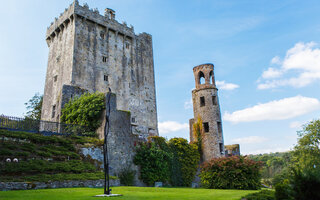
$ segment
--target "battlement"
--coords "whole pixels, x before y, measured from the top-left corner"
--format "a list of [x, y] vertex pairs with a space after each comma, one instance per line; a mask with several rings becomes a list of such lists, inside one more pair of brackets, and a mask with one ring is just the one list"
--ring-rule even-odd
[[82, 7], [77, 0], [73, 0], [75, 1], [67, 8], [66, 8], [64, 12], [60, 14], [59, 18], [55, 18], [55, 21], [51, 23], [51, 25], [47, 28], [46, 37], [47, 43], [48, 43], [66, 27], [71, 22], [76, 18], [84, 19], [95, 23], [101, 26], [130, 37], [132, 38], [135, 36], [134, 29], [133, 25], [128, 26], [126, 22], [123, 22], [122, 24], [115, 20], [115, 11], [109, 8], [105, 9], [105, 15], [100, 15], [100, 14], [97, 8], [93, 9], [89, 8], [88, 4], [84, 4]]

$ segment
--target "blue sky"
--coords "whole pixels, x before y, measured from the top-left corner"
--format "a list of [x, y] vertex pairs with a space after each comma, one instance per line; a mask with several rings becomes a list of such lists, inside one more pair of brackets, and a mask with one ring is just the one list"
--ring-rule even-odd
[[[191, 91], [194, 87], [193, 67], [203, 63], [213, 63], [215, 67], [215, 75], [218, 82], [220, 107], [223, 117], [223, 127], [225, 144], [240, 143], [242, 154], [282, 151], [290, 150], [296, 142], [297, 136], [296, 131], [301, 129], [301, 124], [320, 117], [320, 11], [320, 2], [316, 0], [302, 1], [289, 0], [230, 1], [200, 0], [173, 1], [169, 0], [88, 0], [89, 8], [99, 8], [101, 14], [106, 7], [115, 9], [118, 22], [124, 21], [134, 26], [136, 33], [145, 32], [150, 33], [153, 37], [158, 116], [160, 134], [168, 138], [175, 137], [189, 137], [188, 120], [194, 116], [190, 105]], [[24, 0], [0, 0], [0, 114], [21, 116], [26, 112], [24, 104], [37, 92], [43, 93], [48, 50], [45, 40], [46, 27], [72, 2], [63, 0]], [[86, 2], [80, 0], [80, 4]]]

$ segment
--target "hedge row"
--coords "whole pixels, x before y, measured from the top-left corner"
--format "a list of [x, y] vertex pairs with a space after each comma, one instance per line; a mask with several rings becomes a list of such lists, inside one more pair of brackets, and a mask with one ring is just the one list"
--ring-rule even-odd
[[247, 158], [240, 156], [234, 156], [232, 157], [224, 157], [212, 159], [211, 161], [203, 163], [201, 166], [201, 174], [200, 174], [202, 186], [206, 188], [225, 189], [259, 189], [261, 186], [260, 180], [261, 178], [260, 170], [262, 166], [262, 162], [257, 162]]

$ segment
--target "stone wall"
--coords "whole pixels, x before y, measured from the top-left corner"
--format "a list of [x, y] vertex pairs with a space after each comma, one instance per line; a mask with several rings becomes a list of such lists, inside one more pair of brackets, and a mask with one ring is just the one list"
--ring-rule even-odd
[[[133, 160], [135, 153], [135, 145], [141, 140], [138, 135], [132, 133], [131, 126], [131, 117], [130, 112], [126, 111], [117, 110], [117, 98], [115, 94], [111, 94], [110, 99], [110, 111], [109, 126], [110, 124], [109, 134], [107, 139], [108, 145], [108, 149], [110, 165], [110, 173], [116, 176], [124, 170], [128, 168], [137, 170], [136, 166], [133, 164]], [[89, 150], [81, 150], [85, 154], [89, 154], [93, 158], [97, 159], [103, 163], [103, 153], [102, 149], [98, 150], [97, 148]], [[105, 116], [105, 110], [102, 116], [102, 125], [98, 128], [97, 132], [100, 138], [104, 138], [104, 129], [106, 121]]]
[[[62, 181], [44, 182], [0, 182], [0, 191], [17, 190], [41, 189], [54, 188], [63, 188], [82, 187], [93, 187], [91, 188], [100, 187], [104, 187], [104, 180], [86, 180], [82, 181], [76, 180], [70, 180], [66, 181]], [[116, 180], [110, 180], [110, 186], [120, 186], [120, 182], [117, 178]]]
[[42, 112], [42, 119], [50, 121], [58, 121], [65, 99], [69, 99], [70, 93], [66, 94], [62, 91], [63, 85], [78, 87], [89, 92], [107, 92], [109, 87], [117, 96], [117, 102], [118, 110], [127, 110], [131, 112], [131, 120], [134, 125], [132, 130], [134, 134], [154, 135], [158, 135], [157, 124], [157, 117], [156, 98], [153, 57], [152, 39], [151, 35], [144, 33], [135, 35], [133, 27], [128, 27], [125, 23], [121, 24], [107, 13], [103, 16], [96, 10], [89, 9], [87, 5], [82, 6], [76, 1], [55, 20], [47, 30], [47, 41], [49, 48], [48, 64]]

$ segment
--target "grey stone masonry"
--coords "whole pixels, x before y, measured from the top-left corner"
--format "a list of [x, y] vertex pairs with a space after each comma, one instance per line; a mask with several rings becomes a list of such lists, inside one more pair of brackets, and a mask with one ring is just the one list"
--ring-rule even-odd
[[100, 15], [97, 9], [91, 10], [86, 4], [82, 6], [76, 0], [47, 28], [46, 39], [49, 51], [41, 120], [60, 122], [61, 110], [64, 104], [74, 96], [82, 93], [80, 92], [101, 92], [106, 93], [109, 87], [117, 96], [117, 109], [131, 111], [132, 133], [139, 135], [158, 135], [157, 120], [156, 95], [155, 84], [152, 39], [152, 35], [145, 33], [135, 34], [132, 26], [128, 27], [126, 23], [119, 23], [115, 18], [115, 12], [111, 9], [106, 9], [105, 15]]
[[224, 156], [224, 142], [223, 137], [221, 116], [219, 103], [218, 96], [218, 89], [216, 88], [214, 74], [214, 68], [213, 64], [203, 64], [193, 68], [195, 78], [195, 82], [196, 88], [192, 92], [193, 110], [194, 114], [194, 118], [189, 120], [190, 130], [190, 141], [196, 141], [197, 139], [193, 132], [193, 125], [197, 120], [199, 116], [202, 120], [203, 124], [202, 143], [203, 153], [202, 157], [203, 161], [208, 161], [214, 158]]
[[[0, 191], [17, 190], [24, 190], [37, 189], [58, 188], [62, 188], [83, 187], [99, 187], [99, 188], [104, 186], [104, 180], [68, 180], [66, 181], [59, 181], [39, 182], [0, 182]], [[113, 186], [120, 186], [120, 182], [119, 179], [113, 179], [111, 180], [110, 181], [110, 185]]]

